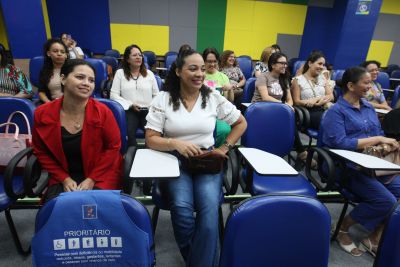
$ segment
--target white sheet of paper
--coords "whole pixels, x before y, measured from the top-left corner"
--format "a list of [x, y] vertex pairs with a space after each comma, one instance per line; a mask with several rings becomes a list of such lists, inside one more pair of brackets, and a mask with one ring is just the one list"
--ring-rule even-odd
[[386, 114], [390, 111], [383, 109], [376, 109], [374, 110], [378, 113], [385, 114]]
[[149, 149], [138, 149], [137, 151], [131, 168], [130, 175], [131, 178], [176, 178], [180, 176], [179, 165], [178, 159], [175, 156], [168, 153], [153, 150]]

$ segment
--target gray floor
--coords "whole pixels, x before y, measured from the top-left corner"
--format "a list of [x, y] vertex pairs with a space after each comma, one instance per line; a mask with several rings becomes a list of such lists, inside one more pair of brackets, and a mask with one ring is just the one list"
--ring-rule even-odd
[[[169, 212], [161, 211], [160, 214], [158, 226], [155, 237], [156, 248], [157, 266], [168, 267], [183, 267], [184, 265], [174, 240]], [[31, 266], [31, 257], [23, 258], [17, 254], [6, 223], [4, 212], [0, 216], [0, 266], [4, 267], [15, 266], [22, 267]], [[370, 255], [365, 254], [360, 257], [353, 257], [340, 249], [335, 241], [331, 245], [329, 263], [329, 267], [354, 266], [367, 267], [373, 265], [373, 259]], [[27, 210], [14, 210], [12, 213], [19, 232], [24, 243], [28, 244], [33, 235], [34, 227], [34, 219], [37, 211]], [[356, 242], [360, 240], [367, 234], [360, 227], [353, 227], [350, 232]], [[328, 204], [327, 206], [332, 216], [333, 223], [336, 220], [341, 208], [340, 204]], [[224, 214], [224, 218], [227, 218], [229, 214], [229, 204], [224, 204], [223, 208]], [[150, 213], [153, 206], [148, 206]]]

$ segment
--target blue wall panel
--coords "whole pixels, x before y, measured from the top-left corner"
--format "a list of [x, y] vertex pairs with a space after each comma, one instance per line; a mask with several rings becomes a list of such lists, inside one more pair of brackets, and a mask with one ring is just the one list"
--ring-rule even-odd
[[14, 58], [20, 59], [23, 58], [31, 58], [35, 56], [42, 55], [42, 47], [47, 38], [46, 33], [42, 9], [41, 0], [0, 0], [1, 7], [3, 12], [4, 21], [8, 37], [8, 42]]
[[377, 20], [382, 0], [374, 0], [370, 2], [370, 11], [368, 15], [357, 15], [356, 12], [359, 0], [337, 0], [332, 8], [308, 7], [301, 47], [300, 52], [300, 58], [305, 59], [311, 51], [315, 49], [322, 50], [325, 54], [329, 63], [333, 64], [336, 69], [343, 69], [351, 66], [358, 65], [366, 58]]
[[66, 32], [71, 34], [73, 39], [77, 41], [78, 45], [82, 48], [87, 48], [91, 50], [95, 53], [104, 53], [104, 51], [110, 49], [111, 47], [110, 24], [108, 0], [70, 0], [61, 4], [59, 0], [47, 0], [47, 5], [51, 31], [53, 37], [60, 37], [61, 33]]

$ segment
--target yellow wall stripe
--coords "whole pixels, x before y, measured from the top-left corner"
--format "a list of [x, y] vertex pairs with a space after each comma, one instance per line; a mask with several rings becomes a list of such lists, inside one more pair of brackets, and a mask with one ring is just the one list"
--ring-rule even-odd
[[0, 11], [0, 43], [4, 45], [5, 49], [9, 50], [7, 34], [5, 27], [4, 20], [2, 13], [2, 11]]
[[395, 14], [396, 14], [400, 15], [400, 7], [399, 0], [383, 0], [381, 8], [380, 13]]
[[236, 55], [249, 55], [254, 59], [258, 59], [263, 49], [277, 42], [278, 33], [283, 34], [287, 34], [302, 35], [307, 11], [307, 6], [290, 4], [268, 2], [239, 0], [228, 0], [227, 4], [226, 23], [224, 45], [224, 49], [230, 49], [234, 46]]
[[387, 65], [389, 61], [392, 50], [394, 43], [393, 41], [384, 41], [372, 40], [370, 46], [367, 57], [367, 60], [376, 60], [380, 62], [382, 66], [383, 67], [388, 66]]
[[49, 40], [51, 37], [51, 32], [49, 20], [47, 6], [46, 0], [42, 0], [42, 7], [44, 20], [46, 31], [46, 35]]
[[136, 44], [143, 49], [153, 51], [158, 55], [162, 55], [169, 51], [169, 26], [149, 25], [127, 24], [114, 24], [110, 24], [111, 36], [112, 48], [118, 50], [122, 54], [127, 46], [132, 44]]

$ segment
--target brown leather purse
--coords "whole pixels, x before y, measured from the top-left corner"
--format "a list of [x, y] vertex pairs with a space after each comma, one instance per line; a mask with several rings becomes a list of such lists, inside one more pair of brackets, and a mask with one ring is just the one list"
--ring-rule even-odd
[[223, 168], [225, 157], [218, 153], [213, 150], [201, 154], [197, 156], [186, 158], [180, 155], [181, 166], [184, 170], [192, 174], [216, 174], [221, 172]]

